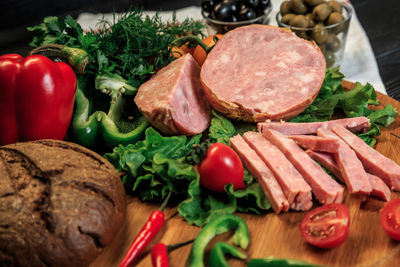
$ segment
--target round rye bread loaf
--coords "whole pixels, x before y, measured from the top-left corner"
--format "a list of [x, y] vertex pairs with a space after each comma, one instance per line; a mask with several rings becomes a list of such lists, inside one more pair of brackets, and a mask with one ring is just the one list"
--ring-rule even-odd
[[99, 155], [87, 149], [75, 144], [62, 141], [50, 140], [41, 140], [32, 142], [23, 142], [0, 147], [0, 266], [87, 266], [94, 260], [111, 241], [120, 227], [124, 217], [126, 208], [125, 192], [121, 181], [115, 169], [109, 162]]

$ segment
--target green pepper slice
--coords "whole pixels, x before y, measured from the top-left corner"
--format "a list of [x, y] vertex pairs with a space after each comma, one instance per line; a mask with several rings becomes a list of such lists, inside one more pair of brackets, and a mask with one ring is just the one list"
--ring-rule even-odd
[[236, 247], [224, 242], [216, 242], [211, 252], [209, 262], [209, 266], [212, 267], [227, 267], [231, 266], [228, 263], [225, 258], [225, 254], [228, 254], [234, 257], [242, 259], [246, 259], [246, 254], [241, 251]]
[[241, 218], [237, 216], [230, 214], [225, 214], [214, 219], [204, 226], [196, 238], [194, 242], [188, 259], [186, 263], [187, 266], [196, 267], [200, 267], [205, 266], [203, 260], [206, 247], [210, 240], [216, 236], [216, 235], [221, 234], [230, 230], [234, 230], [234, 235], [233, 233], [232, 240], [233, 244], [238, 245], [243, 249], [245, 249], [248, 247], [250, 239], [247, 225], [245, 221]]
[[248, 267], [265, 267], [269, 266], [280, 267], [322, 267], [320, 266], [311, 264], [303, 261], [290, 259], [277, 258], [273, 257], [268, 258], [250, 259], [248, 263]]

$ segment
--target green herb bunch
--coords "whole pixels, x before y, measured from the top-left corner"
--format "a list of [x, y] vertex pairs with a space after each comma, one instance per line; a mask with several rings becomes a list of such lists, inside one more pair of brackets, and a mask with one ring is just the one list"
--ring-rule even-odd
[[34, 47], [49, 44], [60, 44], [85, 50], [89, 56], [89, 63], [86, 68], [85, 75], [96, 75], [106, 73], [113, 73], [126, 79], [130, 85], [137, 87], [152, 75], [157, 70], [174, 60], [170, 47], [171, 42], [180, 37], [187, 35], [203, 35], [204, 24], [189, 18], [178, 23], [174, 14], [171, 22], [163, 23], [158, 13], [152, 17], [143, 15], [142, 10], [135, 9], [120, 15], [114, 14], [112, 22], [103, 19], [98, 22], [97, 29], [85, 33], [80, 25], [72, 16], [60, 17], [46, 17], [41, 24], [28, 28], [35, 36], [30, 44]]

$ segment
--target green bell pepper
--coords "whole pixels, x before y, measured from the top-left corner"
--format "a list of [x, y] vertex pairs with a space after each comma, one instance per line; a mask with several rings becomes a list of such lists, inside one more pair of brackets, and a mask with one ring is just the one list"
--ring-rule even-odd
[[[110, 149], [120, 144], [125, 145], [137, 142], [141, 138], [149, 124], [143, 115], [139, 112], [132, 99], [127, 98], [134, 93], [137, 88], [129, 87], [120, 76], [113, 75], [113, 76], [108, 75], [108, 81], [104, 77], [100, 75], [96, 77], [95, 88], [99, 90], [103, 93], [107, 93], [111, 98], [107, 113], [104, 111], [107, 107], [102, 110], [96, 110], [94, 102], [98, 101], [100, 97], [91, 95], [88, 87], [88, 83], [83, 80], [78, 80], [78, 87], [76, 93], [75, 100], [76, 104], [71, 126], [71, 136], [73, 140], [82, 145], [91, 148], [104, 144]], [[118, 78], [117, 82], [111, 82]], [[100, 102], [105, 102], [103, 98]], [[133, 117], [130, 120], [129, 116]], [[128, 106], [130, 110], [127, 110]]]
[[104, 71], [95, 75], [85, 75], [85, 68], [89, 61], [89, 57], [86, 51], [79, 48], [71, 48], [67, 46], [58, 44], [47, 44], [39, 47], [31, 51], [31, 54], [39, 54], [47, 56], [51, 58], [67, 58], [69, 62], [79, 73], [75, 98], [75, 109], [70, 128], [70, 137], [76, 142], [84, 146], [91, 148], [102, 149], [104, 144], [107, 148], [112, 148], [120, 144], [124, 145], [137, 142], [141, 138], [149, 124], [145, 118], [139, 111], [134, 103], [132, 97], [137, 93], [137, 88], [131, 85], [121, 76]]
[[192, 267], [201, 267], [205, 266], [203, 260], [206, 246], [212, 238], [219, 234], [221, 234], [230, 230], [234, 230], [234, 235], [233, 233], [232, 240], [233, 244], [238, 245], [243, 249], [246, 249], [249, 244], [250, 239], [247, 225], [245, 221], [241, 218], [237, 216], [230, 214], [225, 214], [214, 219], [204, 226], [196, 238], [194, 242], [188, 259], [185, 265]]

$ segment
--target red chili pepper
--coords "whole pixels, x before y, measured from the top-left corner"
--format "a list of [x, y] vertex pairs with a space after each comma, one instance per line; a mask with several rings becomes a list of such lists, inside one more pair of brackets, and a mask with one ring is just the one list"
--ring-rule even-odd
[[151, 254], [152, 263], [153, 267], [167, 267], [169, 266], [168, 257], [168, 253], [171, 251], [184, 246], [193, 242], [194, 240], [195, 239], [171, 245], [166, 246], [165, 244], [161, 243], [156, 244], [152, 249]]
[[168, 249], [166, 245], [162, 243], [159, 243], [153, 247], [151, 252], [151, 256], [152, 262], [153, 267], [169, 267], [168, 256]]
[[162, 204], [159, 210], [152, 212], [147, 221], [140, 231], [139, 233], [131, 244], [129, 248], [127, 253], [122, 261], [119, 266], [122, 267], [126, 267], [130, 265], [136, 258], [142, 250], [146, 247], [159, 231], [162, 227], [165, 221], [165, 216], [163, 212], [172, 193], [171, 190]]
[[71, 67], [67, 64], [62, 62], [54, 62], [45, 56], [37, 55], [29, 56], [24, 58], [17, 54], [7, 54], [0, 57], [0, 128], [5, 130], [0, 131], [0, 145], [24, 141], [48, 138], [55, 139], [64, 139], [72, 117], [73, 112], [75, 92], [77, 83], [75, 74]]
[[130, 265], [136, 258], [139, 254], [150, 242], [159, 231], [163, 225], [165, 220], [165, 216], [163, 212], [159, 210], [155, 210], [150, 216], [146, 223], [140, 231], [130, 246], [128, 251], [126, 255], [120, 264], [120, 267], [126, 267]]

